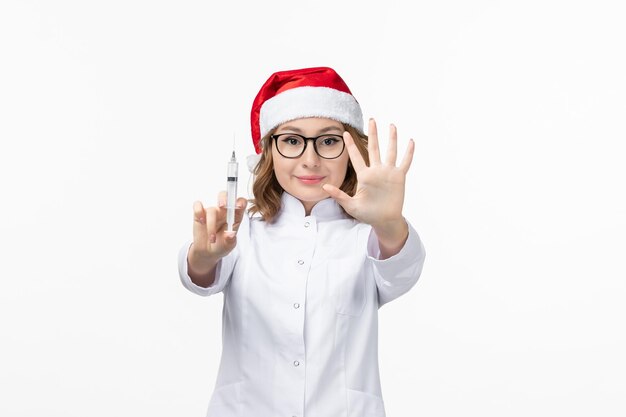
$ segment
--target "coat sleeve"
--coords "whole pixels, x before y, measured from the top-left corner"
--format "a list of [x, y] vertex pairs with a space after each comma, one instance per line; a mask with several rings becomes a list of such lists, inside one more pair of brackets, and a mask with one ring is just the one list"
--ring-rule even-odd
[[188, 274], [188, 266], [187, 257], [192, 241], [184, 243], [179, 252], [178, 263], [179, 276], [184, 287], [196, 294], [203, 296], [209, 296], [223, 291], [229, 281], [233, 271], [237, 257], [237, 247], [226, 256], [219, 260], [216, 266], [216, 278], [212, 285], [206, 288], [194, 284]]
[[367, 246], [368, 258], [371, 262], [378, 292], [378, 300], [379, 308], [383, 305], [397, 298], [411, 289], [417, 282], [421, 274], [425, 258], [425, 249], [418, 234], [411, 224], [407, 221], [409, 232], [406, 242], [400, 252], [393, 256], [384, 260], [380, 260], [380, 250], [377, 237], [373, 229], [370, 232]]
[[237, 233], [237, 245], [228, 255], [219, 260], [216, 266], [216, 276], [215, 280], [211, 286], [205, 288], [194, 284], [188, 274], [188, 263], [187, 261], [189, 249], [193, 241], [191, 240], [186, 242], [179, 251], [178, 260], [178, 266], [179, 276], [184, 287], [196, 294], [203, 296], [209, 296], [223, 291], [229, 283], [236, 264], [240, 256], [242, 246], [249, 238], [249, 216], [243, 215], [242, 223]]

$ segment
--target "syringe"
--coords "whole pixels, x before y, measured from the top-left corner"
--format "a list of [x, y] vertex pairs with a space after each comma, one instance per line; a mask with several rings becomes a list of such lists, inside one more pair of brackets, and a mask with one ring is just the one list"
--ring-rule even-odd
[[233, 150], [231, 158], [228, 163], [227, 172], [227, 231], [233, 231], [233, 225], [235, 217], [235, 208], [237, 196], [238, 168], [238, 164], [235, 157], [235, 151]]

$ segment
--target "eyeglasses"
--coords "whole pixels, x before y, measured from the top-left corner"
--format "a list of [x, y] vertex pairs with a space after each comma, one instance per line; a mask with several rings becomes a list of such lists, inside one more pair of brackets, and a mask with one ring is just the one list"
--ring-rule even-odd
[[270, 138], [274, 140], [278, 151], [283, 157], [292, 159], [300, 157], [305, 151], [309, 140], [313, 142], [314, 151], [322, 158], [327, 159], [334, 159], [340, 156], [345, 148], [345, 144], [342, 135], [326, 134], [317, 137], [309, 138], [298, 134], [290, 133], [285, 133], [283, 134], [271, 135]]

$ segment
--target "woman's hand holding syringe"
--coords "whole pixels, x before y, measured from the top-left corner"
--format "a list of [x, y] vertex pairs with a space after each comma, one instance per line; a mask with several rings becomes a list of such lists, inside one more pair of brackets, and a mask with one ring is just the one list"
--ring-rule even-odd
[[204, 207], [200, 201], [194, 202], [193, 241], [188, 254], [188, 273], [194, 284], [203, 287], [209, 287], [215, 280], [215, 268], [219, 260], [233, 250], [236, 245], [236, 233], [242, 220], [247, 203], [246, 198], [240, 197], [236, 200], [235, 218], [232, 232], [227, 231], [227, 193], [223, 191], [218, 194], [218, 202], [217, 207]]

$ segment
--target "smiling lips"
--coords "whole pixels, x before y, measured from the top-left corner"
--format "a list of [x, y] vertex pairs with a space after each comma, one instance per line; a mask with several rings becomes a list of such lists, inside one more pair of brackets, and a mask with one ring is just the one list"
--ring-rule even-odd
[[302, 183], [307, 184], [316, 184], [320, 182], [325, 177], [321, 176], [296, 176]]

